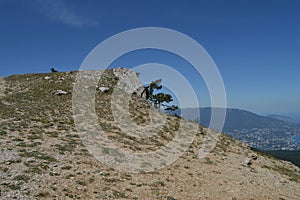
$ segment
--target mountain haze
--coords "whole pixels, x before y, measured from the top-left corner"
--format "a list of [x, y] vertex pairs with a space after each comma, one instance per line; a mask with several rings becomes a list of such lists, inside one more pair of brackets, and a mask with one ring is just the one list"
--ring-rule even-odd
[[[183, 117], [190, 120], [197, 120], [198, 117], [201, 124], [208, 127], [210, 122], [212, 110], [218, 111], [219, 110], [225, 110], [226, 114], [226, 117], [223, 129], [224, 132], [231, 131], [238, 129], [261, 128], [272, 128], [280, 126], [283, 126], [287, 124], [293, 124], [286, 121], [280, 120], [274, 117], [268, 116], [262, 116], [245, 110], [233, 108], [217, 108], [205, 107], [203, 108], [183, 108], [181, 111], [180, 109], [174, 112], [175, 114], [179, 115], [184, 112]], [[196, 116], [198, 111], [200, 113], [200, 117]]]
[[[300, 135], [300, 125], [296, 123], [289, 121], [285, 121], [271, 117], [262, 116], [245, 110], [229, 108], [214, 108], [208, 107], [204, 108], [186, 108], [180, 109], [170, 114], [182, 115], [181, 116], [190, 120], [199, 122], [201, 124], [209, 128], [211, 118], [211, 114], [212, 110], [216, 111], [217, 115], [222, 111], [226, 112], [226, 118], [224, 122], [223, 132], [241, 141], [242, 141], [255, 148], [263, 150], [300, 150], [300, 144], [292, 140], [292, 136]], [[196, 115], [200, 112], [200, 117]]]

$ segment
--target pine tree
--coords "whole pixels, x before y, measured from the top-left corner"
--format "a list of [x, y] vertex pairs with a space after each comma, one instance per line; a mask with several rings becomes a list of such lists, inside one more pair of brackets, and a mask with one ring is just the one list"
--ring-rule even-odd
[[160, 110], [162, 106], [165, 107], [165, 110], [169, 110], [173, 111], [179, 108], [177, 107], [179, 106], [171, 105], [173, 106], [169, 106], [162, 103], [169, 103], [173, 101], [173, 99], [171, 95], [160, 92], [161, 93], [154, 94], [155, 89], [156, 91], [162, 89], [162, 85], [160, 85], [162, 79], [158, 79], [160, 80], [153, 81], [149, 86], [145, 86], [143, 91], [141, 94], [142, 97], [145, 92], [146, 96], [146, 100], [147, 98], [154, 106], [156, 108]]

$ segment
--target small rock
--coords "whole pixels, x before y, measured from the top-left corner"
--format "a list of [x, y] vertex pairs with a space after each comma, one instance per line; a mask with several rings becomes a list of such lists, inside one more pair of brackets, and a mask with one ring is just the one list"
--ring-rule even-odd
[[109, 91], [109, 87], [99, 87], [98, 89], [103, 93], [107, 93]]
[[61, 90], [55, 90], [57, 91], [53, 91], [52, 94], [57, 95], [63, 95], [70, 94], [70, 92]]
[[251, 158], [254, 160], [257, 160], [258, 156], [254, 154], [252, 156], [251, 154]]
[[1, 103], [8, 106], [12, 105], [6, 101], [2, 101], [4, 100], [0, 101], [3, 102]]
[[245, 160], [245, 162], [248, 166], [252, 165], [252, 160], [248, 158]]

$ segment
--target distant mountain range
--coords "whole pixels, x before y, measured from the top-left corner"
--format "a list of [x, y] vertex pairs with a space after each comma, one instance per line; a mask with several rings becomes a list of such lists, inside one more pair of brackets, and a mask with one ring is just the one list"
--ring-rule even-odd
[[296, 120], [290, 117], [285, 116], [276, 114], [271, 114], [267, 116], [269, 117], [283, 121], [292, 122], [296, 123]]
[[[218, 113], [224, 109], [226, 113], [226, 117], [224, 125], [223, 132], [237, 139], [242, 141], [255, 148], [263, 150], [282, 150], [286, 149], [291, 150], [300, 150], [300, 144], [295, 142], [291, 138], [296, 135], [300, 135], [300, 125], [292, 122], [289, 118], [277, 115], [266, 116], [262, 116], [245, 110], [229, 108], [215, 108], [208, 107], [204, 108], [190, 108], [178, 109], [172, 113], [178, 115], [186, 119], [197, 121], [202, 125], [208, 127], [211, 119], [211, 113], [213, 109]], [[200, 120], [197, 115], [200, 111]]]

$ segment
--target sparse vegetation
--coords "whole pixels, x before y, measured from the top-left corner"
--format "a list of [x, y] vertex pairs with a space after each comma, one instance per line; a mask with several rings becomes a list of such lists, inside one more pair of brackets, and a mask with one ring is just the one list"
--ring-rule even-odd
[[115, 190], [114, 189], [113, 194], [114, 198], [126, 198], [126, 197], [125, 193]]
[[[110, 167], [98, 161], [86, 148], [77, 133], [72, 114], [72, 95], [53, 95], [52, 92], [56, 90], [72, 91], [75, 76], [79, 72], [65, 73], [58, 72], [47, 74], [16, 75], [5, 78], [7, 83], [6, 95], [0, 98], [0, 149], [1, 157], [0, 166], [1, 186], [1, 199], [55, 199], [59, 198], [82, 199], [165, 199], [169, 200], [180, 199], [204, 199], [208, 196], [214, 199], [227, 198], [244, 199], [238, 195], [246, 193], [256, 195], [254, 199], [263, 199], [266, 195], [272, 199], [277, 199], [287, 191], [292, 198], [298, 194], [292, 189], [299, 180], [299, 169], [290, 164], [259, 153], [259, 158], [250, 166], [243, 164], [245, 159], [252, 150], [231, 138], [221, 135], [220, 139], [216, 146], [203, 160], [199, 159], [199, 150], [203, 144], [203, 138], [207, 135], [206, 130], [199, 126], [199, 130], [192, 144], [180, 158], [166, 167], [152, 172], [142, 171], [136, 174], [127, 173]], [[97, 91], [95, 95], [95, 108], [99, 124], [107, 136], [118, 147], [133, 153], [145, 153], [154, 152], [171, 142], [175, 137], [181, 125], [181, 118], [158, 113], [157, 117], [166, 119], [165, 123], [160, 127], [154, 130], [152, 137], [137, 137], [133, 134], [128, 134], [125, 129], [121, 129], [114, 121], [110, 103], [114, 87], [118, 81], [112, 70], [106, 70], [97, 86], [109, 87], [109, 91], [105, 93]], [[152, 120], [149, 115], [150, 103], [138, 95], [132, 95], [129, 104], [130, 111], [129, 115], [134, 122], [145, 130]], [[219, 189], [225, 186], [229, 188], [240, 188], [240, 194], [220, 194]], [[109, 148], [103, 148], [102, 153], [118, 153]], [[256, 185], [263, 189], [267, 194], [256, 192]], [[152, 166], [151, 161], [145, 159], [144, 166]], [[206, 195], [201, 193], [199, 187], [204, 187]], [[269, 191], [270, 184], [274, 184], [274, 191]], [[186, 133], [190, 133], [190, 128], [186, 128]], [[163, 160], [160, 164], [167, 164]]]
[[14, 177], [14, 180], [18, 181], [22, 181], [26, 182], [31, 179], [27, 176], [25, 175], [18, 175]]
[[50, 156], [49, 156], [46, 154], [35, 151], [23, 151], [23, 152], [19, 154], [22, 157], [32, 157], [38, 159], [40, 159], [51, 162], [57, 162], [57, 161], [54, 157]]

